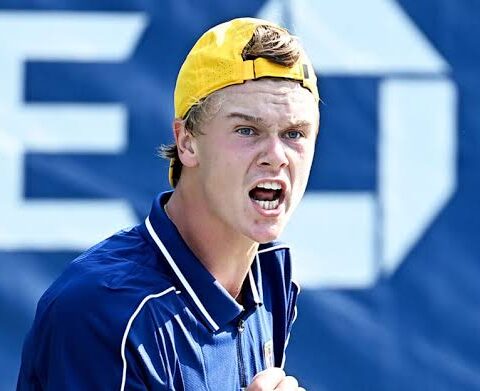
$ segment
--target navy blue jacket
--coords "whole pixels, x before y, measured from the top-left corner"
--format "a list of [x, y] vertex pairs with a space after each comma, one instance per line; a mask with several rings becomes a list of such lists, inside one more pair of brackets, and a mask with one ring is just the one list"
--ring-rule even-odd
[[155, 200], [150, 214], [143, 224], [116, 234], [95, 246], [73, 261], [40, 299], [34, 323], [25, 341], [17, 390], [212, 390], [238, 390], [247, 386], [256, 373], [271, 366], [283, 366], [284, 352], [295, 315], [295, 307], [298, 289], [292, 282], [289, 249], [283, 245], [272, 243], [260, 247], [243, 287], [243, 305], [238, 304], [195, 257], [165, 213], [163, 207], [171, 193], [164, 193]]

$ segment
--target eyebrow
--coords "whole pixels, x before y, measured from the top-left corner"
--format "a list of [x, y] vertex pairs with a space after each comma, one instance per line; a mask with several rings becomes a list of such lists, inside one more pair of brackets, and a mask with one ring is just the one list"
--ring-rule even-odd
[[246, 114], [238, 112], [232, 112], [227, 115], [227, 118], [239, 118], [250, 122], [259, 123], [264, 123], [265, 121], [260, 117], [256, 117]]
[[[257, 117], [242, 113], [238, 112], [232, 112], [227, 115], [227, 118], [239, 118], [247, 121], [250, 122], [261, 124], [265, 124], [265, 122], [263, 118], [259, 117]], [[306, 120], [302, 120], [289, 124], [289, 127], [305, 127], [310, 126], [313, 124], [312, 123]]]

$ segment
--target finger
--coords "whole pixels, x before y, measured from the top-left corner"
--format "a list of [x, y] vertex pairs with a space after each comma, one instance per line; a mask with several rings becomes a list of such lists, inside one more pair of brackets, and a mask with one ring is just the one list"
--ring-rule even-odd
[[306, 391], [306, 389], [302, 387], [299, 387], [297, 391]]
[[285, 376], [285, 372], [280, 368], [272, 367], [260, 372], [256, 375], [254, 377], [251, 384], [248, 389], [249, 391], [262, 390], [274, 390], [277, 386], [282, 380]]
[[298, 382], [296, 378], [292, 376], [287, 376], [282, 379], [282, 380], [277, 386], [274, 391], [297, 391], [298, 389]]

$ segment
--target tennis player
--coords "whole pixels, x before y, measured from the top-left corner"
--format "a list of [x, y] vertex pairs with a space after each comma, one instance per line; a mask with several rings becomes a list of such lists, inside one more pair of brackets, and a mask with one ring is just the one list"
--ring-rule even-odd
[[161, 148], [161, 153], [171, 160], [169, 178], [174, 189], [157, 197], [148, 216], [142, 224], [114, 235], [93, 247], [72, 262], [40, 299], [33, 325], [25, 341], [17, 390], [209, 390], [213, 391], [248, 390], [302, 390], [296, 379], [284, 373], [285, 350], [296, 313], [297, 286], [292, 282], [289, 246], [275, 242], [304, 193], [312, 162], [319, 121], [318, 94], [314, 70], [298, 41], [282, 28], [262, 20], [241, 17], [214, 27], [200, 38], [187, 56], [179, 72], [174, 95], [175, 117], [173, 128], [175, 143]]

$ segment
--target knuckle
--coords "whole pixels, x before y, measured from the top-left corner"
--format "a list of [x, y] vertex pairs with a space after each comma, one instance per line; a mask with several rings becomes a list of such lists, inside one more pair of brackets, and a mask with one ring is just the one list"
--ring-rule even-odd
[[252, 382], [246, 391], [269, 391], [276, 388], [276, 385], [280, 383], [285, 377], [285, 373], [282, 369], [278, 368], [270, 368], [259, 373], [253, 377]]
[[298, 388], [298, 382], [296, 378], [292, 376], [286, 376], [285, 380], [289, 383], [288, 384], [294, 387]]

